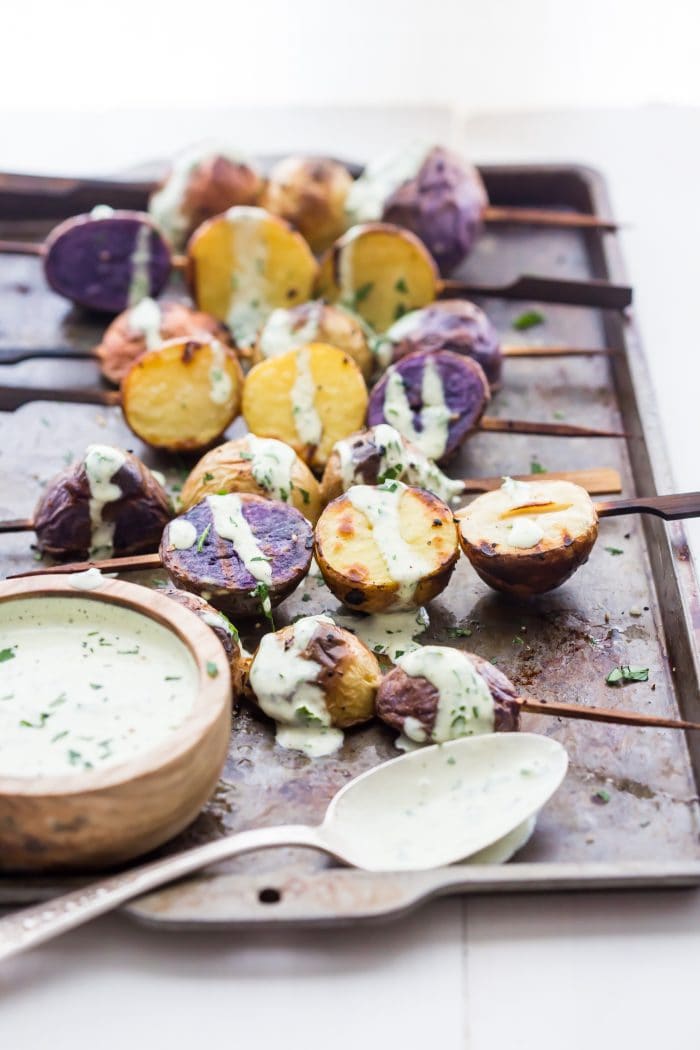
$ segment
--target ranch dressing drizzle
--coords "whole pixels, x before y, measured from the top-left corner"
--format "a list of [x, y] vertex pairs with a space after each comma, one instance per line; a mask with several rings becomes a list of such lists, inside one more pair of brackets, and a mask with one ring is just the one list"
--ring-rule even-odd
[[461, 650], [440, 646], [423, 646], [398, 659], [397, 664], [408, 676], [425, 678], [438, 692], [439, 696], [434, 726], [430, 732], [420, 723], [420, 731], [408, 718], [404, 724], [404, 735], [416, 743], [431, 742], [440, 743], [463, 736], [495, 732], [495, 712], [492, 694], [484, 678], [478, 673], [467, 655]]
[[211, 495], [206, 498], [212, 513], [214, 529], [219, 536], [232, 542], [236, 553], [252, 576], [257, 580], [269, 586], [272, 581], [272, 572], [270, 560], [262, 551], [253, 532], [245, 518], [242, 511], [242, 502], [238, 494], [233, 493], [224, 495]]
[[228, 403], [231, 397], [233, 386], [232, 378], [226, 368], [226, 352], [221, 344], [216, 340], [209, 339], [209, 344], [212, 351], [212, 363], [209, 370], [210, 392], [210, 398], [213, 403], [220, 405]]
[[511, 546], [520, 549], [529, 549], [537, 545], [544, 538], [545, 532], [538, 523], [531, 519], [527, 518], [517, 518], [510, 527], [510, 531], [507, 542]]
[[386, 655], [393, 663], [407, 653], [419, 648], [419, 643], [414, 639], [429, 627], [429, 617], [425, 608], [421, 607], [417, 610], [361, 616], [354, 616], [336, 612], [331, 613], [333, 621], [357, 636], [370, 650], [379, 655]]
[[73, 589], [88, 591], [97, 589], [104, 583], [104, 577], [99, 569], [93, 567], [81, 572], [72, 573], [67, 576], [67, 581]]
[[266, 300], [267, 290], [265, 275], [267, 260], [267, 245], [262, 231], [267, 212], [260, 208], [245, 206], [234, 206], [225, 213], [227, 218], [235, 227], [235, 263], [231, 281], [231, 297], [226, 321], [238, 346], [247, 348], [255, 344], [260, 329], [269, 311]]
[[316, 386], [311, 367], [311, 353], [309, 347], [304, 347], [296, 352], [296, 378], [291, 390], [292, 408], [295, 427], [300, 440], [306, 445], [319, 446], [322, 435], [322, 424], [315, 405]]
[[415, 177], [422, 166], [430, 148], [425, 143], [413, 142], [407, 148], [378, 158], [367, 165], [363, 173], [352, 185], [347, 196], [345, 210], [349, 225], [381, 219], [387, 199], [402, 185]]
[[323, 303], [319, 301], [306, 304], [307, 319], [303, 325], [295, 324], [293, 312], [282, 307], [273, 311], [266, 321], [259, 338], [259, 349], [265, 358], [274, 357], [312, 342], [317, 338], [323, 310]]
[[14, 654], [2, 664], [0, 691], [0, 776], [35, 777], [73, 775], [86, 771], [107, 769], [165, 742], [192, 710], [197, 693], [197, 668], [189, 652], [174, 633], [147, 616], [76, 592], [75, 596], [18, 599], [2, 603], [0, 610], [0, 647]]
[[420, 414], [422, 430], [418, 431], [415, 427], [412, 411], [401, 374], [394, 368], [388, 369], [383, 411], [404, 437], [412, 442], [430, 459], [438, 459], [444, 454], [447, 444], [449, 422], [452, 414], [445, 401], [443, 384], [438, 370], [432, 357], [427, 357], [424, 366], [421, 387], [421, 398], [423, 405]]
[[316, 683], [322, 670], [319, 663], [302, 655], [320, 626], [334, 621], [323, 615], [302, 618], [296, 622], [292, 639], [285, 642], [274, 632], [263, 636], [250, 671], [250, 684], [263, 711], [277, 723], [276, 740], [282, 747], [301, 751], [310, 757], [319, 757], [332, 753], [343, 744], [343, 732], [331, 727], [331, 718], [326, 704], [324, 690]]
[[128, 324], [131, 331], [144, 337], [147, 349], [152, 350], [158, 346], [162, 341], [160, 326], [161, 322], [161, 312], [159, 304], [152, 297], [145, 297], [137, 305], [131, 308], [128, 315]]
[[134, 249], [131, 256], [132, 272], [128, 293], [128, 306], [133, 307], [139, 304], [141, 300], [148, 296], [150, 291], [150, 269], [151, 253], [150, 247], [152, 227], [144, 223], [139, 227], [135, 241]]
[[272, 496], [285, 502], [289, 501], [292, 487], [292, 470], [296, 460], [296, 454], [292, 448], [279, 440], [260, 438], [249, 433], [245, 439], [252, 455], [251, 472], [256, 482]]
[[183, 518], [176, 518], [168, 525], [168, 545], [177, 550], [184, 550], [191, 549], [194, 545], [197, 539], [197, 531], [194, 525], [189, 521]]
[[126, 462], [126, 453], [110, 446], [96, 444], [88, 446], [84, 462], [84, 467], [89, 489], [89, 511], [91, 527], [91, 554], [100, 551], [112, 551], [115, 526], [115, 522], [103, 521], [103, 510], [106, 505], [122, 498], [122, 489], [111, 480]]
[[353, 506], [365, 515], [371, 526], [373, 538], [380, 552], [390, 578], [398, 584], [396, 607], [410, 607], [418, 581], [433, 570], [432, 564], [421, 552], [410, 547], [401, 535], [399, 510], [400, 502], [407, 487], [397, 481], [392, 481], [383, 486], [377, 487], [364, 485], [354, 486], [345, 494]]
[[98, 220], [110, 218], [114, 215], [114, 208], [106, 204], [96, 204], [91, 210], [89, 214], [91, 219]]

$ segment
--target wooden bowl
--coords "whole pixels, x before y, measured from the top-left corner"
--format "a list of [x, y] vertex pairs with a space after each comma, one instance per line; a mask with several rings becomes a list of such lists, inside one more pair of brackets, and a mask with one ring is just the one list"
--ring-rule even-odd
[[231, 682], [228, 661], [217, 637], [195, 614], [158, 593], [134, 584], [106, 578], [95, 590], [76, 590], [67, 577], [44, 576], [0, 583], [0, 603], [29, 598], [70, 597], [122, 606], [151, 618], [174, 633], [194, 657], [198, 691], [192, 707], [180, 725], [150, 749], [102, 770], [96, 769], [56, 776], [0, 777], [0, 871], [31, 871], [97, 868], [118, 864], [151, 850], [177, 834], [193, 820], [213, 792], [225, 760], [231, 727]]

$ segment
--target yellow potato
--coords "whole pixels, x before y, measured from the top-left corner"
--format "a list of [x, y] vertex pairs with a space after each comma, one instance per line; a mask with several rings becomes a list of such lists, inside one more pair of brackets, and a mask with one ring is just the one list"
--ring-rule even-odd
[[594, 504], [585, 489], [569, 481], [541, 480], [525, 483], [507, 480], [502, 488], [479, 496], [458, 514], [462, 549], [481, 578], [494, 589], [522, 598], [549, 591], [561, 585], [587, 560], [598, 534], [598, 519]]
[[311, 342], [323, 342], [344, 351], [356, 362], [367, 382], [371, 377], [375, 363], [375, 357], [370, 345], [370, 332], [357, 316], [348, 310], [337, 305], [326, 304], [318, 299], [287, 309], [276, 309], [269, 317], [260, 333], [254, 354], [254, 361], [276, 356]]
[[274, 308], [292, 306], [310, 299], [317, 273], [317, 263], [306, 241], [283, 220], [257, 207], [236, 206], [206, 222], [195, 231], [188, 244], [188, 282], [197, 306], [227, 324], [238, 347], [245, 349], [253, 346], [266, 318]]
[[[452, 512], [441, 500], [424, 490], [407, 487], [396, 481], [380, 486], [355, 486], [329, 504], [322, 513], [315, 530], [315, 555], [326, 584], [338, 599], [354, 609], [372, 613], [417, 607], [432, 599], [446, 587], [459, 555], [459, 544]], [[362, 507], [368, 502], [379, 505], [377, 520]]]
[[135, 434], [151, 446], [177, 451], [204, 449], [223, 433], [239, 413], [243, 383], [243, 373], [234, 352], [216, 341], [206, 342], [200, 340], [174, 339], [143, 355], [132, 365], [122, 381], [121, 389], [122, 407], [126, 421]]
[[207, 452], [191, 471], [183, 486], [180, 501], [183, 510], [187, 510], [208, 495], [233, 492], [250, 492], [269, 498], [291, 503], [314, 525], [322, 509], [319, 484], [308, 467], [290, 447], [274, 439], [261, 439], [247, 435], [239, 439], [226, 442]]
[[313, 250], [318, 253], [328, 247], [345, 229], [345, 201], [354, 180], [345, 166], [328, 158], [314, 158], [290, 156], [277, 163], [271, 171], [263, 196], [262, 203], [265, 208], [288, 221], [304, 236]]
[[331, 303], [339, 302], [355, 311], [378, 332], [384, 332], [405, 313], [425, 306], [435, 300], [438, 289], [438, 273], [435, 263], [426, 248], [416, 236], [396, 226], [384, 223], [369, 223], [353, 227], [330, 248], [322, 258], [317, 284], [317, 294]]
[[323, 343], [311, 343], [304, 347], [266, 360], [253, 367], [247, 377], [244, 388], [242, 413], [249, 430], [260, 437], [274, 437], [288, 444], [314, 468], [323, 468], [336, 442], [363, 426], [368, 400], [367, 390], [359, 368], [349, 356], [336, 348]]

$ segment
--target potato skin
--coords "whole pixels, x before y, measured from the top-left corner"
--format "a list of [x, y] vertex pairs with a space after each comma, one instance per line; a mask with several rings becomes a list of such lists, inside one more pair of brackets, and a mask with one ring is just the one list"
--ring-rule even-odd
[[345, 201], [353, 180], [345, 166], [331, 159], [296, 156], [290, 156], [277, 163], [270, 172], [262, 199], [262, 206], [291, 223], [305, 238], [314, 252], [320, 252], [329, 246], [345, 229]]
[[[257, 582], [238, 556], [231, 542], [218, 536], [215, 529], [211, 508], [205, 498], [180, 517], [193, 524], [200, 539], [210, 525], [200, 551], [196, 546], [182, 550], [175, 549], [169, 541], [169, 527], [164, 531], [160, 549], [163, 565], [177, 588], [195, 592], [231, 618], [261, 616], [261, 599], [253, 593]], [[313, 539], [311, 524], [294, 508], [281, 502], [268, 500], [254, 494], [242, 493], [243, 515], [253, 533], [264, 556], [269, 559], [272, 572], [272, 583], [269, 589], [269, 598], [273, 607], [290, 594], [307, 573], [311, 562]]]
[[[211, 445], [226, 429], [239, 413], [243, 383], [243, 374], [239, 361], [232, 350], [215, 341], [210, 342], [192, 339], [174, 339], [138, 358], [129, 369], [121, 384], [122, 408], [126, 421], [135, 434], [152, 446], [173, 451], [197, 451]], [[216, 371], [227, 374], [229, 387], [225, 400], [214, 400], [215, 383], [213, 376]]]
[[[103, 520], [114, 522], [113, 554], [117, 556], [152, 552], [157, 550], [164, 529], [173, 514], [166, 491], [147, 468], [134, 454], [126, 453], [126, 461], [113, 477], [123, 494], [121, 498], [103, 507]], [[34, 521], [37, 545], [42, 552], [57, 559], [80, 560], [87, 559], [91, 551], [90, 490], [83, 459], [49, 482], [36, 507]]]
[[[67, 219], [52, 230], [45, 241], [43, 261], [46, 280], [55, 292], [88, 309], [114, 314], [126, 309], [134, 289], [134, 283], [138, 278], [140, 297], [157, 297], [167, 283], [171, 269], [170, 247], [147, 214], [129, 210], [115, 210], [106, 217], [98, 218], [85, 214]], [[144, 254], [144, 247], [147, 251], [147, 261], [141, 276], [137, 270], [138, 256]], [[139, 244], [145, 231], [146, 246]]]
[[425, 604], [444, 590], [450, 579], [459, 555], [459, 546], [456, 528], [452, 513], [446, 504], [427, 491], [407, 487], [401, 501], [399, 513], [402, 536], [410, 535], [416, 547], [425, 552], [429, 544], [434, 569], [417, 582], [411, 599], [405, 602], [400, 600], [398, 584], [390, 576], [380, 552], [372, 536], [371, 526], [362, 512], [356, 509], [345, 493], [332, 501], [324, 510], [317, 524], [314, 539], [314, 553], [325, 582], [333, 594], [351, 609], [371, 613], [415, 607]]
[[[419, 721], [427, 732], [429, 740], [435, 724], [439, 699], [438, 690], [425, 678], [409, 675], [399, 666], [395, 666], [386, 674], [379, 687], [376, 702], [376, 715], [385, 723], [399, 732], [403, 732], [405, 720], [410, 717]], [[478, 673], [485, 679], [494, 700], [495, 731], [516, 731], [519, 727], [519, 714], [518, 693], [512, 682], [495, 666], [482, 658], [470, 653], [469, 658]]]
[[[257, 205], [264, 188], [264, 179], [249, 161], [214, 151], [204, 152], [198, 159], [181, 158], [151, 197], [148, 209], [176, 249], [182, 249], [195, 229], [206, 220], [236, 205]], [[184, 179], [180, 176], [182, 167], [190, 164]]]
[[224, 648], [230, 667], [232, 679], [232, 690], [234, 700], [242, 695], [249, 661], [243, 654], [237, 634], [234, 635], [219, 611], [197, 594], [170, 586], [164, 589], [160, 593], [195, 613], [212, 629]]
[[[429, 360], [433, 362], [442, 381], [445, 401], [452, 415], [448, 428], [447, 442], [443, 454], [435, 458], [438, 465], [447, 462], [469, 435], [476, 429], [490, 398], [490, 388], [482, 367], [474, 360], [449, 351], [418, 351], [402, 358], [385, 373], [372, 390], [367, 417], [368, 425], [373, 426], [386, 422], [399, 429], [395, 419], [385, 413], [385, 402], [389, 375], [395, 371], [401, 376], [408, 400], [414, 412], [414, 426], [422, 405], [422, 384], [425, 367]], [[403, 434], [407, 438], [411, 439], [411, 434]]]
[[[368, 721], [374, 716], [376, 693], [382, 679], [382, 672], [377, 658], [355, 635], [336, 624], [321, 622], [302, 654], [320, 665], [322, 669], [316, 681], [323, 691], [332, 727], [343, 729]], [[295, 624], [280, 629], [277, 634], [282, 641], [291, 643], [294, 637]], [[252, 697], [256, 700], [254, 693], [251, 688]]]
[[[117, 316], [105, 331], [101, 342], [94, 350], [99, 360], [102, 373], [109, 381], [118, 386], [135, 360], [148, 350], [145, 334], [130, 328], [130, 309]], [[230, 333], [222, 323], [205, 313], [176, 302], [159, 303], [161, 315], [160, 334], [163, 343], [176, 338], [212, 338], [232, 348]]]
[[371, 378], [375, 363], [375, 356], [369, 345], [366, 332], [357, 317], [339, 305], [326, 304], [318, 299], [287, 309], [276, 310], [268, 319], [260, 334], [254, 353], [255, 362], [298, 348], [311, 342], [321, 342], [335, 347], [347, 353], [359, 367], [366, 382]]
[[[598, 535], [598, 521], [595, 508], [587, 492], [571, 482], [538, 482], [538, 491], [547, 491], [547, 487], [556, 486], [555, 493], [571, 491], [579, 501], [583, 516], [574, 530], [563, 526], [532, 548], [521, 549], [494, 542], [489, 535], [488, 516], [499, 492], [481, 495], [458, 514], [460, 543], [463, 551], [482, 580], [494, 589], [518, 599], [525, 599], [553, 590], [566, 582], [580, 566], [587, 561]], [[549, 527], [555, 529], [556, 522], [553, 514], [544, 516], [550, 519]]]
[[303, 349], [309, 351], [311, 376], [316, 387], [315, 406], [322, 425], [320, 442], [316, 445], [305, 443], [298, 434], [292, 402], [292, 389], [297, 378], [300, 351], [290, 351], [277, 357], [267, 359], [254, 366], [248, 374], [243, 391], [242, 413], [249, 430], [258, 436], [278, 438], [290, 446], [313, 468], [322, 469], [336, 442], [360, 428], [364, 422], [368, 399], [366, 386], [359, 369], [350, 356], [325, 343], [312, 343]]
[[482, 179], [477, 170], [452, 151], [436, 146], [429, 151], [414, 178], [407, 180], [385, 201], [382, 219], [412, 231], [426, 246], [437, 263], [442, 276], [450, 273], [468, 256], [481, 229], [488, 198]]
[[[249, 492], [268, 498], [279, 498], [260, 485], [253, 475], [248, 439], [244, 437], [225, 442], [206, 453], [195, 466], [185, 481], [180, 496], [180, 504], [185, 511], [209, 495], [224, 492]], [[291, 482], [288, 502], [298, 510], [314, 525], [317, 520], [322, 508], [319, 484], [303, 460], [296, 456], [291, 469]]]
[[393, 362], [397, 361], [409, 354], [420, 351], [427, 352], [446, 350], [473, 358], [482, 368], [493, 391], [500, 386], [502, 374], [502, 355], [498, 333], [483, 310], [467, 300], [443, 300], [406, 315], [389, 328], [383, 338], [390, 345]]

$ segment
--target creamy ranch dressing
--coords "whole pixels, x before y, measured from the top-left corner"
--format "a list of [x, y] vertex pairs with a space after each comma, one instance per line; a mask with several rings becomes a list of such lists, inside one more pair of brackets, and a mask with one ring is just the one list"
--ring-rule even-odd
[[291, 390], [292, 409], [296, 431], [301, 441], [308, 445], [318, 446], [321, 442], [322, 432], [322, 423], [315, 404], [316, 386], [311, 367], [311, 352], [308, 346], [296, 351], [296, 377]]
[[84, 571], [68, 574], [66, 579], [70, 586], [78, 590], [90, 591], [98, 588], [104, 583], [104, 577], [99, 569], [93, 567]]
[[150, 277], [149, 270], [151, 258], [150, 244], [151, 240], [151, 227], [145, 223], [140, 226], [136, 237], [134, 249], [131, 256], [132, 272], [128, 293], [128, 306], [133, 307], [139, 304], [141, 300], [148, 296], [150, 291]]
[[495, 727], [495, 711], [493, 697], [486, 681], [477, 671], [466, 653], [460, 650], [441, 646], [423, 646], [396, 660], [398, 665], [408, 676], [425, 678], [438, 692], [439, 696], [435, 722], [430, 732], [416, 719], [406, 719], [404, 726], [404, 736], [415, 743], [433, 742], [440, 743], [459, 737], [493, 732]]
[[206, 498], [212, 513], [214, 530], [220, 537], [231, 541], [237, 554], [246, 568], [255, 579], [269, 586], [272, 581], [272, 572], [270, 560], [262, 551], [251, 528], [243, 515], [242, 502], [238, 494], [233, 493], [224, 495], [211, 495]]
[[168, 531], [168, 544], [173, 548], [179, 550], [184, 550], [191, 549], [194, 545], [197, 539], [197, 531], [194, 525], [184, 518], [176, 518], [169, 524]]
[[47, 597], [13, 600], [0, 603], [0, 649], [12, 651], [13, 656], [0, 664], [0, 776], [29, 777], [71, 775], [90, 769], [103, 770], [146, 752], [164, 741], [187, 718], [196, 700], [198, 679], [196, 665], [188, 650], [170, 630], [133, 610], [77, 595], [69, 598]]
[[235, 206], [226, 211], [226, 217], [235, 227], [235, 265], [231, 280], [231, 299], [226, 321], [238, 347], [250, 347], [255, 344], [260, 329], [270, 311], [266, 300], [267, 290], [265, 275], [267, 260], [267, 245], [261, 228], [266, 220], [267, 213], [261, 208], [246, 206]]
[[363, 617], [334, 612], [330, 614], [334, 622], [353, 633], [374, 653], [387, 656], [393, 663], [403, 655], [419, 648], [420, 644], [414, 639], [429, 627], [429, 617], [425, 608], [421, 607], [417, 610], [401, 612], [368, 615]]
[[256, 482], [272, 496], [285, 502], [289, 501], [292, 487], [292, 472], [296, 459], [296, 454], [291, 447], [276, 439], [267, 439], [248, 434], [246, 438], [249, 451], [252, 455], [251, 464], [251, 472]]
[[369, 163], [360, 177], [352, 184], [347, 197], [345, 207], [348, 225], [352, 225], [381, 219], [387, 199], [402, 185], [415, 177], [422, 166], [430, 149], [425, 143], [413, 142], [403, 150], [382, 156]]
[[91, 219], [98, 220], [110, 218], [114, 215], [114, 208], [106, 204], [96, 204], [91, 210], [89, 214]]
[[320, 301], [307, 304], [307, 321], [301, 326], [296, 323], [292, 312], [283, 308], [275, 309], [268, 318], [260, 334], [258, 345], [262, 355], [266, 358], [278, 356], [291, 350], [303, 347], [304, 345], [317, 339], [324, 304]]
[[302, 655], [320, 626], [334, 622], [327, 615], [304, 617], [295, 623], [293, 639], [286, 643], [274, 632], [263, 636], [250, 671], [250, 683], [261, 709], [277, 723], [276, 740], [282, 747], [301, 751], [310, 757], [321, 757], [337, 750], [343, 743], [343, 731], [332, 728], [323, 689], [316, 683], [322, 670], [321, 665]]
[[423, 405], [420, 414], [422, 430], [415, 429], [413, 414], [401, 374], [394, 368], [388, 369], [383, 411], [400, 433], [414, 444], [430, 459], [438, 459], [444, 454], [448, 439], [448, 430], [451, 412], [445, 401], [443, 384], [437, 366], [430, 355], [425, 361], [421, 385], [421, 398]]
[[88, 446], [84, 461], [84, 466], [89, 488], [89, 509], [91, 528], [91, 554], [100, 551], [112, 552], [115, 523], [103, 520], [103, 510], [106, 505], [122, 498], [122, 489], [111, 480], [126, 462], [126, 454], [121, 450], [110, 446], [96, 444]]
[[159, 304], [152, 298], [147, 296], [129, 310], [128, 319], [128, 324], [131, 331], [136, 334], [144, 337], [148, 350], [153, 350], [162, 342], [160, 326], [161, 326], [161, 310]]
[[390, 578], [398, 584], [396, 608], [410, 608], [418, 581], [432, 571], [433, 566], [429, 559], [408, 545], [401, 535], [400, 527], [399, 504], [407, 487], [397, 481], [391, 481], [387, 485], [378, 487], [365, 485], [353, 486], [347, 491], [346, 496], [355, 508], [364, 514], [371, 525], [373, 538], [380, 552]]
[[[511, 525], [508, 540], [510, 546], [520, 549], [529, 549], [537, 545], [544, 538], [545, 532], [538, 523], [531, 518], [521, 517], [515, 519]], [[501, 489], [508, 497], [514, 509], [534, 504], [547, 505], [548, 499], [537, 499], [532, 483], [523, 482], [509, 477], [504, 477]]]
[[226, 352], [222, 344], [209, 338], [208, 341], [212, 351], [213, 360], [209, 371], [210, 391], [210, 400], [214, 403], [220, 405], [227, 404], [231, 398], [233, 387], [233, 381], [226, 367]]

